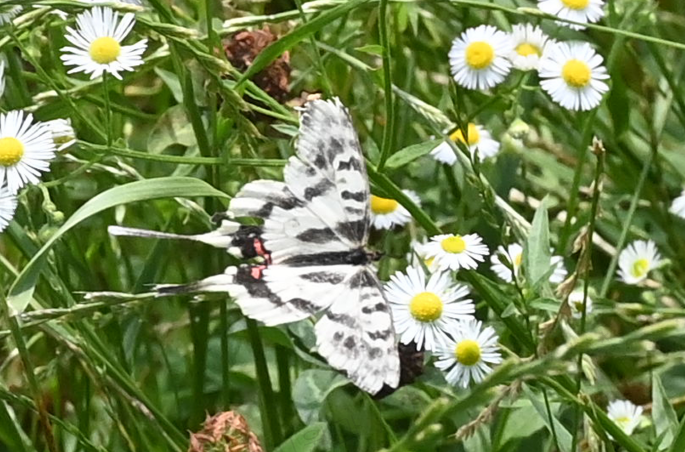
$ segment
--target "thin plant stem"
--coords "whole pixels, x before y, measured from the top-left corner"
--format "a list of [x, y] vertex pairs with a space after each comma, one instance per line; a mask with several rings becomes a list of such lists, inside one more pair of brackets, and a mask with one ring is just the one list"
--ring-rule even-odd
[[381, 153], [377, 169], [379, 173], [383, 171], [385, 163], [390, 155], [394, 136], [395, 111], [394, 110], [394, 94], [392, 88], [391, 54], [389, 44], [388, 25], [389, 17], [387, 12], [388, 4], [388, 0], [380, 0], [378, 10], [378, 19], [379, 39], [382, 50], [383, 80], [385, 101], [386, 123], [384, 128], [381, 149]]
[[[586, 246], [583, 252], [580, 264], [584, 266], [582, 311], [580, 324], [579, 335], [583, 335], [586, 329], [587, 309], [587, 302], [591, 267], [592, 247], [592, 237], [595, 230], [597, 218], [599, 214], [599, 202], [601, 191], [601, 182], [604, 172], [605, 160], [606, 156], [602, 143], [597, 143], [592, 147], [597, 157], [597, 161], [594, 180], [594, 189], [589, 223], [587, 235]], [[572, 446], [571, 450], [576, 450], [578, 436], [578, 432], [582, 419], [582, 412], [579, 406], [576, 406], [574, 414], [574, 427], [572, 431]], [[579, 352], [576, 363], [577, 369], [575, 392], [577, 396], [581, 391], [583, 354]]]
[[103, 89], [103, 96], [105, 112], [106, 141], [108, 149], [112, 144], [113, 138], [112, 111], [110, 103], [109, 88], [109, 74], [105, 71], [103, 74], [103, 81], [102, 85]]

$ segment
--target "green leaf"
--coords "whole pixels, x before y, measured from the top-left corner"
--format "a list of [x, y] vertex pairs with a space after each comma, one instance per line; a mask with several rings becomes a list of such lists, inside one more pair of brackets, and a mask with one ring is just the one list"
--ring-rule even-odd
[[198, 179], [185, 177], [165, 177], [134, 182], [124, 185], [115, 187], [97, 195], [77, 210], [37, 252], [30, 261], [23, 269], [11, 288], [8, 297], [8, 303], [14, 314], [20, 314], [25, 310], [31, 299], [40, 275], [45, 264], [48, 253], [57, 241], [66, 233], [83, 221], [102, 211], [115, 206], [129, 203], [154, 199], [174, 197], [201, 197], [210, 196], [228, 198], [226, 194], [212, 187], [204, 181]]
[[369, 0], [350, 0], [324, 13], [296, 29], [289, 34], [276, 41], [261, 52], [255, 59], [252, 64], [244, 73], [235, 86], [235, 90], [243, 83], [261, 71], [282, 54], [303, 40], [322, 29], [326, 25], [351, 11]]
[[681, 422], [674, 442], [673, 442], [669, 452], [680, 452], [685, 450], [685, 418], [684, 416]]
[[545, 197], [540, 204], [535, 214], [530, 232], [525, 243], [523, 256], [525, 272], [528, 282], [531, 287], [535, 286], [546, 276], [550, 269], [550, 261], [549, 224], [547, 206], [548, 197]]
[[531, 405], [518, 408], [513, 408], [511, 412], [507, 417], [507, 422], [502, 434], [501, 445], [505, 444], [509, 441], [516, 439], [526, 438], [532, 435], [539, 430], [545, 427], [545, 421], [536, 415], [535, 408]]
[[562, 452], [572, 452], [572, 438], [570, 433], [560, 421], [555, 417], [553, 412], [551, 417], [544, 404], [534, 392], [525, 384], [522, 385], [524, 392], [533, 405], [539, 416], [540, 416], [550, 432], [554, 431], [555, 434], [558, 441], [557, 445]]
[[374, 55], [382, 56], [384, 52], [384, 50], [383, 46], [379, 45], [369, 44], [371, 45], [367, 45], [356, 48], [355, 50], [366, 53]]
[[328, 395], [335, 389], [349, 383], [350, 382], [337, 372], [319, 369], [313, 369], [302, 372], [297, 379], [293, 387], [292, 396], [296, 408], [300, 417], [305, 424], [312, 424], [322, 419], [321, 413], [321, 409]]
[[314, 450], [322, 438], [326, 428], [326, 423], [322, 422], [316, 422], [299, 431], [292, 436], [275, 449], [275, 452], [310, 452]]
[[437, 146], [442, 140], [432, 140], [425, 142], [408, 146], [396, 152], [389, 157], [386, 163], [386, 169], [398, 169], [427, 154]]
[[672, 406], [669, 401], [659, 376], [654, 373], [652, 381], [652, 395], [653, 405], [652, 416], [657, 438], [661, 440], [658, 444], [658, 450], [665, 450], [669, 448], [675, 439], [678, 426], [678, 421], [677, 416]]

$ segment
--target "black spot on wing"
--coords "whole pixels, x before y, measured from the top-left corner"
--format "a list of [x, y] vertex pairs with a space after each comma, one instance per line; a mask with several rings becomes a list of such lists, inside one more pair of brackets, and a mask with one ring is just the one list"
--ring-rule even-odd
[[325, 228], [321, 229], [309, 229], [304, 231], [296, 236], [296, 238], [304, 242], [314, 243], [321, 244], [329, 242], [337, 239], [336, 234], [329, 228]]
[[375, 340], [381, 339], [382, 340], [387, 340], [392, 334], [392, 330], [388, 329], [389, 330], [384, 330], [380, 331], [372, 332], [367, 333], [367, 335], [370, 339]]
[[356, 328], [357, 324], [356, 320], [352, 317], [346, 314], [335, 314], [330, 312], [325, 315], [332, 322], [341, 324], [349, 328]]
[[343, 343], [343, 346], [348, 349], [354, 349], [356, 345], [356, 341], [355, 341], [354, 337], [347, 337]]
[[301, 276], [302, 279], [316, 283], [323, 283], [338, 284], [342, 282], [345, 278], [344, 274], [322, 271], [317, 272], [308, 273]]
[[318, 168], [323, 169], [327, 167], [328, 166], [327, 162], [322, 153], [318, 153], [316, 157], [313, 162], [314, 165]]
[[337, 170], [340, 171], [350, 170], [361, 171], [362, 167], [360, 162], [356, 157], [352, 157], [347, 161], [341, 161], [338, 163]]
[[[364, 306], [362, 309], [362, 313], [366, 314], [370, 314], [376, 312], [388, 312], [388, 308], [387, 303], [384, 303], [380, 302], [372, 306]], [[366, 297], [369, 298], [371, 297]]]
[[361, 271], [354, 275], [350, 279], [349, 285], [351, 288], [370, 287], [377, 287], [377, 286], [371, 274], [365, 271]]
[[341, 192], [341, 196], [343, 200], [354, 200], [359, 202], [363, 202], [367, 199], [367, 195], [366, 192], [362, 191], [358, 192], [351, 192], [347, 190], [345, 190]]
[[318, 197], [323, 195], [335, 186], [333, 183], [327, 179], [323, 179], [311, 187], [307, 187], [304, 192], [304, 196], [307, 201], [311, 201], [313, 198]]
[[336, 157], [340, 154], [344, 152], [344, 147], [342, 142], [336, 138], [331, 137], [327, 144], [326, 149], [327, 157], [330, 162], [334, 161]]
[[375, 347], [368, 349], [368, 355], [370, 359], [376, 359], [380, 358], [383, 354], [383, 353], [382, 349]]
[[367, 223], [366, 219], [360, 219], [360, 220], [340, 222], [336, 228], [336, 232], [345, 238], [353, 242], [359, 242], [363, 239], [364, 233], [366, 229]]
[[260, 298], [267, 299], [276, 306], [282, 306], [288, 304], [293, 306], [299, 310], [312, 314], [316, 313], [319, 309], [315, 304], [308, 300], [301, 298], [294, 298], [286, 301], [270, 290], [266, 282], [262, 279], [254, 278], [252, 274], [252, 266], [243, 265], [239, 267], [238, 271], [235, 278], [235, 282], [245, 287], [249, 295], [255, 298]]

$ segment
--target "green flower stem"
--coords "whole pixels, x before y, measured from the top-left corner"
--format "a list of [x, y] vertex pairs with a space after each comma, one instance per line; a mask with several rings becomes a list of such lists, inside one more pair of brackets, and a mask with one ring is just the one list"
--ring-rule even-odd
[[586, 114], [582, 121], [582, 128], [581, 126], [582, 134], [578, 149], [578, 158], [570, 191], [566, 212], [566, 218], [559, 238], [558, 249], [560, 253], [564, 254], [571, 235], [572, 220], [575, 216], [578, 205], [578, 196], [581, 179], [587, 157], [590, 151], [588, 149], [592, 139], [593, 126], [597, 108], [591, 112]]
[[109, 80], [109, 74], [105, 71], [102, 76], [103, 78], [102, 86], [103, 90], [103, 97], [105, 113], [106, 141], [108, 148], [111, 147], [114, 135], [113, 131], [112, 118], [112, 111], [110, 103], [108, 80]]
[[[591, 209], [586, 246], [581, 256], [581, 260], [578, 265], [580, 265], [584, 271], [583, 280], [583, 287], [582, 312], [579, 333], [579, 335], [584, 335], [586, 328], [588, 291], [589, 287], [592, 251], [592, 239], [595, 229], [597, 218], [599, 214], [599, 200], [601, 192], [601, 180], [604, 173], [606, 154], [602, 145], [599, 143], [592, 147], [597, 157], [597, 161], [594, 180], [594, 190]], [[578, 432], [582, 419], [582, 415], [580, 407], [576, 405], [574, 416], [574, 427], [572, 430], [572, 450], [576, 450], [578, 436]], [[577, 368], [576, 383], [575, 391], [576, 395], [580, 394], [582, 378], [582, 366], [583, 354], [579, 353], [576, 364]]]
[[113, 146], [109, 148], [105, 146], [78, 140], [79, 147], [86, 150], [101, 153], [109, 153], [123, 157], [159, 162], [183, 164], [196, 165], [220, 165], [244, 167], [283, 167], [287, 161], [279, 159], [258, 159], [238, 158], [226, 160], [218, 157], [190, 157], [156, 154]]
[[255, 362], [259, 390], [260, 408], [261, 417], [264, 424], [264, 433], [266, 450], [273, 450], [275, 446], [281, 443], [282, 439], [281, 426], [279, 420], [277, 405], [273, 403], [276, 399], [271, 383], [262, 341], [260, 337], [257, 322], [246, 317], [247, 331]]
[[386, 161], [390, 155], [394, 137], [395, 114], [394, 103], [394, 94], [392, 88], [392, 79], [391, 60], [388, 30], [388, 23], [391, 19], [387, 12], [388, 0], [379, 0], [378, 15], [379, 40], [382, 48], [382, 56], [383, 76], [385, 103], [386, 122], [383, 133], [380, 158], [378, 164], [377, 171], [382, 172]]
[[605, 297], [613, 280], [621, 251], [625, 244], [627, 237], [640, 197], [643, 188], [652, 164], [658, 152], [658, 146], [653, 139], [652, 148], [648, 158], [643, 167], [634, 192], [632, 196], [630, 205], [628, 211], [627, 216], [623, 222], [623, 227], [618, 241], [616, 245], [616, 252], [612, 257], [603, 281], [599, 294], [600, 299]]

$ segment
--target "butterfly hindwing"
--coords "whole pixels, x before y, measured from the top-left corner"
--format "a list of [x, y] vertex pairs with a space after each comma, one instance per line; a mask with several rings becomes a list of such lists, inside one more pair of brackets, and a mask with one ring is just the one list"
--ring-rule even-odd
[[360, 266], [355, 274], [345, 282], [346, 291], [338, 297], [326, 311], [315, 327], [317, 339], [318, 352], [335, 368], [345, 372], [350, 380], [369, 393], [377, 393], [385, 384], [395, 388], [399, 381], [399, 361], [390, 311], [377, 278], [370, 267]]

